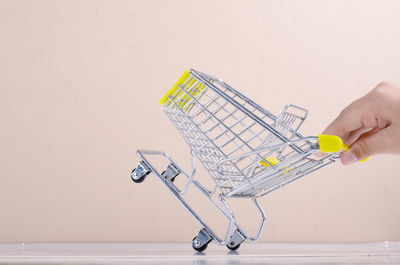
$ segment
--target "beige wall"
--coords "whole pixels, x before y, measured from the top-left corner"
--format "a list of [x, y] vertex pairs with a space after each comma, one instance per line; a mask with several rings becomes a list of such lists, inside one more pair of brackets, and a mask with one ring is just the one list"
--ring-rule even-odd
[[[0, 1], [0, 242], [189, 242], [200, 227], [153, 175], [140, 185], [132, 183], [128, 175], [137, 162], [136, 148], [167, 150], [184, 164], [188, 162], [188, 148], [156, 103], [186, 68], [191, 67], [220, 77], [275, 114], [284, 104], [293, 103], [309, 109], [310, 115], [303, 128], [304, 134], [313, 135], [320, 133], [342, 108], [383, 80], [400, 83], [400, 2], [394, 1]], [[268, 220], [262, 241], [284, 241], [331, 242], [400, 240], [400, 157], [380, 155], [367, 162], [348, 167], [337, 164], [309, 176], [270, 195], [262, 201]], [[255, 220], [252, 211], [242, 206], [247, 227]], [[192, 197], [196, 206], [205, 211], [209, 209], [202, 199]], [[214, 215], [209, 214], [210, 221], [219, 221]]]

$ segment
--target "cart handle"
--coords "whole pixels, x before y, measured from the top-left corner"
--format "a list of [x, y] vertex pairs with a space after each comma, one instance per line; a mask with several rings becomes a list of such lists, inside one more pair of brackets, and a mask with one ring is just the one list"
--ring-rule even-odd
[[[318, 137], [319, 147], [321, 152], [324, 153], [331, 153], [344, 152], [349, 150], [350, 148], [348, 145], [344, 144], [341, 138], [337, 136], [333, 135], [319, 135]], [[363, 162], [366, 161], [370, 158], [368, 157], [361, 160], [359, 161]]]

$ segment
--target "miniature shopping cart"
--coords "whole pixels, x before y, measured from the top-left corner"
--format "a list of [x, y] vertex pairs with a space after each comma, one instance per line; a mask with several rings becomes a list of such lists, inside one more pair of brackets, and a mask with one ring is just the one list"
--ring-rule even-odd
[[[244, 240], [255, 241], [260, 237], [265, 221], [265, 214], [257, 200], [282, 187], [338, 160], [341, 152], [345, 146], [339, 137], [326, 135], [304, 137], [297, 131], [307, 116], [307, 110], [294, 105], [286, 105], [279, 115], [275, 116], [219, 79], [194, 70], [185, 72], [176, 83], [160, 101], [164, 112], [182, 136], [191, 149], [192, 172], [186, 172], [166, 152], [138, 150], [137, 153], [140, 159], [138, 166], [131, 172], [131, 179], [137, 183], [142, 182], [151, 171], [158, 176], [161, 180], [203, 227], [191, 243], [196, 251], [204, 251], [212, 239], [232, 250], [236, 250]], [[190, 187], [197, 188], [228, 221], [228, 227], [225, 236], [220, 238], [204, 221], [202, 217], [185, 201], [184, 196]], [[251, 236], [243, 230], [225, 199], [234, 197], [251, 199], [261, 216], [260, 224], [255, 235]], [[215, 186], [209, 189], [195, 177], [196, 170], [195, 157], [199, 160], [215, 182]], [[155, 165], [150, 162], [150, 157], [158, 156], [165, 160], [167, 165], [165, 170], [157, 170]], [[180, 189], [173, 181], [179, 176], [185, 177], [185, 184]]]

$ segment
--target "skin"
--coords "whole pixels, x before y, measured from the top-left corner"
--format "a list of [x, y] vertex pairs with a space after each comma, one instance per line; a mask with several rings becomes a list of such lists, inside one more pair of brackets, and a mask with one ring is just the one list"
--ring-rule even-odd
[[342, 154], [341, 161], [345, 165], [350, 165], [362, 159], [378, 154], [396, 154], [400, 155], [400, 86], [386, 82], [382, 82], [367, 94], [352, 103], [342, 111], [339, 115], [325, 130], [322, 134], [335, 135], [341, 137], [344, 143], [350, 146], [350, 150]]

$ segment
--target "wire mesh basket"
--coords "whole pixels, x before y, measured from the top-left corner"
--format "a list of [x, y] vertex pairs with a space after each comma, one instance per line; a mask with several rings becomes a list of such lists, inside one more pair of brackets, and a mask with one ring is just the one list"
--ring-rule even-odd
[[307, 115], [307, 110], [293, 105], [287, 105], [282, 111], [278, 117], [276, 117], [220, 80], [192, 70], [185, 73], [167, 97], [162, 100], [164, 112], [181, 134], [196, 156], [214, 179], [225, 196], [262, 196], [275, 187], [291, 181], [332, 161], [328, 159], [313, 159], [309, 156], [319, 150], [312, 139], [303, 137], [297, 132]]

